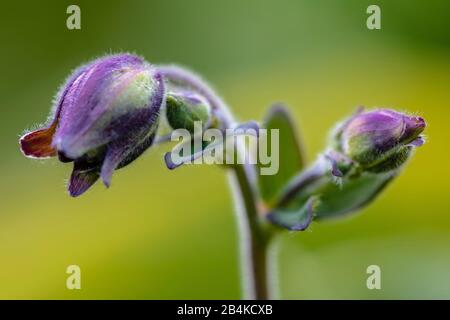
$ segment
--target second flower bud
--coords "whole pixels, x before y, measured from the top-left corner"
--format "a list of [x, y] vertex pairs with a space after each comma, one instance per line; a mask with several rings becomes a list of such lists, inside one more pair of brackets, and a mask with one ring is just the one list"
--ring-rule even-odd
[[204, 128], [210, 123], [211, 115], [211, 109], [210, 105], [206, 99], [200, 95], [193, 92], [185, 91], [181, 92], [168, 92], [166, 99], [166, 115], [168, 123], [172, 130], [181, 129], [187, 129], [190, 133], [194, 132], [194, 123], [198, 121], [202, 122]]

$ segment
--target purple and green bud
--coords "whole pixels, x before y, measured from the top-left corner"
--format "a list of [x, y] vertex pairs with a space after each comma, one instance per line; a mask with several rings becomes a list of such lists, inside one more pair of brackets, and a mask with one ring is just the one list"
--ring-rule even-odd
[[161, 77], [150, 64], [138, 56], [127, 54], [120, 54], [105, 57], [95, 60], [75, 70], [65, 83], [57, 97], [50, 123], [43, 128], [26, 134], [19, 139], [22, 151], [27, 157], [44, 158], [58, 155], [59, 159], [64, 162], [74, 162], [74, 167], [69, 184], [69, 195], [76, 196], [84, 193], [100, 176], [106, 186], [109, 186], [113, 171], [130, 163], [140, 155], [152, 144], [158, 124], [159, 114], [165, 96], [164, 84]]
[[186, 91], [181, 92], [169, 92], [166, 97], [166, 113], [167, 121], [171, 129], [187, 129], [190, 133], [194, 132], [194, 122], [201, 122], [204, 128], [210, 122], [211, 114], [211, 107], [207, 100], [201, 96], [195, 93]]
[[[341, 124], [334, 131], [330, 148], [318, 158], [314, 164], [294, 177], [287, 185], [283, 191], [278, 202], [268, 215], [268, 219], [274, 223], [292, 230], [305, 230], [312, 217], [319, 219], [338, 217], [358, 210], [372, 202], [399, 173], [401, 168], [409, 158], [414, 148], [420, 146], [424, 143], [424, 139], [421, 135], [426, 125], [423, 118], [409, 115], [390, 110], [381, 109], [367, 112], [359, 111]], [[315, 206], [310, 206], [312, 199]]]
[[381, 109], [367, 112], [360, 111], [346, 121], [337, 131], [334, 138], [335, 149], [357, 163], [365, 170], [378, 172], [391, 170], [403, 164], [407, 159], [412, 147], [422, 145], [424, 141], [421, 135], [426, 125], [423, 118], [409, 115], [386, 109]]

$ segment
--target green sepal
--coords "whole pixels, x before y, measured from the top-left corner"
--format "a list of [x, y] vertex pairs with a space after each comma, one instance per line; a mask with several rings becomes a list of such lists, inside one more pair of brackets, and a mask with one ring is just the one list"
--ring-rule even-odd
[[349, 178], [345, 179], [342, 184], [338, 184], [331, 182], [323, 186], [322, 190], [319, 191], [321, 202], [317, 207], [316, 216], [316, 220], [336, 217], [340, 217], [360, 209], [375, 199], [394, 177], [393, 173], [383, 174], [376, 174], [364, 172], [357, 177]]
[[315, 214], [315, 210], [320, 203], [319, 197], [315, 196], [311, 196], [305, 202], [301, 202], [292, 207], [286, 208], [280, 208], [273, 211], [268, 214], [267, 218], [270, 222], [274, 224], [292, 231], [303, 231], [308, 228], [312, 221]]
[[168, 123], [172, 129], [187, 129], [190, 133], [194, 132], [194, 122], [202, 122], [203, 126], [207, 124], [210, 118], [210, 107], [207, 101], [202, 97], [193, 93], [181, 93], [169, 92], [166, 97], [166, 115]]

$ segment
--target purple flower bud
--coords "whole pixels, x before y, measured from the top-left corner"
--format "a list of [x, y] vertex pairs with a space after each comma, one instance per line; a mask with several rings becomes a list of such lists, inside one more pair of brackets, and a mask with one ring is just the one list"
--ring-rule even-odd
[[121, 54], [104, 57], [93, 61], [77, 69], [68, 79], [57, 97], [51, 122], [47, 127], [25, 134], [20, 140], [22, 152], [28, 157], [43, 158], [58, 155], [60, 160], [64, 162], [74, 161], [74, 168], [69, 184], [69, 192], [73, 197], [84, 193], [100, 176], [106, 186], [109, 186], [113, 171], [128, 164], [134, 160], [152, 144], [158, 124], [159, 111], [164, 99], [164, 85], [160, 75], [142, 58], [129, 54]]
[[399, 173], [402, 166], [408, 159], [414, 147], [420, 146], [425, 142], [421, 135], [426, 125], [424, 119], [389, 110], [376, 110], [365, 113], [361, 108], [357, 113], [338, 125], [334, 132], [330, 147], [308, 168], [300, 172], [291, 180], [280, 194], [280, 198], [268, 216], [271, 222], [291, 230], [304, 230], [311, 221], [313, 215], [315, 220], [341, 216], [360, 209], [372, 202]]
[[423, 139], [420, 135], [426, 126], [424, 119], [420, 117], [411, 116], [391, 110], [383, 109], [366, 112], [360, 112], [355, 115], [345, 122], [336, 135], [337, 143], [337, 149], [353, 160], [360, 164], [364, 168], [371, 168], [384, 169], [379, 164], [390, 164], [384, 168], [388, 170], [393, 169], [391, 165], [400, 166], [408, 157], [409, 152], [412, 146], [419, 146], [423, 143]]

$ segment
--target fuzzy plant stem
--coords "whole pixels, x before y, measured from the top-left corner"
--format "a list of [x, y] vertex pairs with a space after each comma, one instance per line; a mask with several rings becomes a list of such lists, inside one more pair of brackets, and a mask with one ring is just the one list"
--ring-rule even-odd
[[248, 172], [243, 165], [236, 165], [231, 173], [230, 180], [231, 188], [234, 194], [240, 241], [240, 252], [242, 285], [245, 299], [268, 299], [272, 296], [269, 290], [269, 270], [267, 266], [268, 262], [268, 249], [270, 238], [269, 234], [263, 230], [262, 226], [255, 203], [254, 189], [250, 183]]
[[[271, 237], [264, 227], [265, 222], [261, 221], [257, 206], [258, 200], [258, 196], [256, 190], [254, 166], [237, 164], [229, 167], [233, 170], [230, 173], [230, 185], [235, 199], [236, 209], [236, 213], [239, 229], [241, 276], [243, 291], [243, 297], [246, 299], [267, 299], [271, 298], [269, 283], [274, 281], [269, 281], [267, 254]], [[168, 80], [191, 88], [204, 96], [210, 103], [213, 109], [225, 128], [229, 128], [235, 124], [234, 118], [228, 107], [220, 97], [212, 90], [208, 84], [195, 74], [185, 69], [175, 66], [159, 66], [158, 71], [162, 76]], [[243, 152], [242, 146], [237, 145], [237, 152]]]

